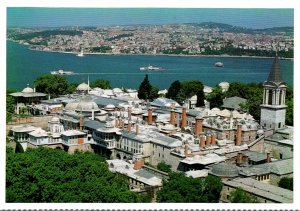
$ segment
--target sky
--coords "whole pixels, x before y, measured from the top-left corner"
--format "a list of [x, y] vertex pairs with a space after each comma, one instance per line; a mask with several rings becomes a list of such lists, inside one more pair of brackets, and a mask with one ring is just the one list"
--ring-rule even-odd
[[187, 23], [216, 22], [223, 23], [250, 28], [262, 28], [286, 26], [294, 26], [294, 9], [258, 9], [246, 8], [242, 9], [202, 8], [131, 8], [43, 8], [21, 7], [7, 7], [7, 27], [49, 27], [72, 26], [99, 26], [122, 25], [145, 24]]

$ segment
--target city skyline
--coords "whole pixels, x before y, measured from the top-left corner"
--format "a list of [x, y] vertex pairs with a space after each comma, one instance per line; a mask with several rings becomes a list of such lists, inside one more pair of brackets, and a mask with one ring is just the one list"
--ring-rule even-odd
[[124, 25], [149, 24], [162, 24], [185, 23], [217, 22], [248, 28], [265, 28], [289, 26], [294, 26], [294, 9], [258, 9], [244, 8], [240, 9], [208, 8], [175, 8], [170, 9], [162, 8], [39, 8], [9, 7], [7, 10], [7, 27], [52, 27], [75, 26], [101, 26]]

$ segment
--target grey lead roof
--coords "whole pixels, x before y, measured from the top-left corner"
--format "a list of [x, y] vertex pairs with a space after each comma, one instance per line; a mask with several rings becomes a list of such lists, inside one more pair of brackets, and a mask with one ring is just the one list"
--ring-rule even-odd
[[222, 107], [225, 108], [236, 109], [240, 109], [240, 108], [239, 104], [244, 103], [246, 103], [247, 100], [243, 98], [235, 96], [233, 97], [227, 98], [223, 100], [223, 104]]
[[161, 178], [161, 177], [150, 172], [144, 169], [140, 169], [140, 170], [134, 173], [134, 175], [135, 175], [148, 179], [155, 177], [159, 178], [160, 180]]

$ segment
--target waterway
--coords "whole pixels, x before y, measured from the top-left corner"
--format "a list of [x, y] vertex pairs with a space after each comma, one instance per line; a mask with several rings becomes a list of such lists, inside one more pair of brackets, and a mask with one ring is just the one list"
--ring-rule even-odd
[[[21, 90], [28, 84], [32, 87], [35, 79], [42, 74], [61, 69], [74, 71], [79, 74], [64, 76], [71, 82], [78, 83], [87, 82], [88, 76], [91, 82], [97, 79], [101, 79], [110, 80], [112, 87], [137, 88], [147, 73], [149, 76], [150, 83], [162, 89], [168, 88], [173, 81], [178, 80], [182, 81], [187, 80], [200, 80], [204, 84], [213, 87], [223, 81], [231, 82], [252, 83], [250, 82], [258, 83], [266, 80], [270, 71], [273, 59], [269, 58], [229, 57], [209, 57], [187, 56], [163, 56], [141, 55], [86, 55], [83, 57], [78, 57], [73, 54], [37, 51], [29, 50], [27, 46], [12, 42], [7, 40], [7, 88], [11, 88]], [[289, 60], [281, 60], [280, 63], [282, 72], [283, 80], [293, 86], [293, 61]], [[140, 71], [140, 67], [149, 65], [158, 66], [166, 70], [156, 72]], [[224, 62], [224, 68], [214, 67], [215, 62]]]

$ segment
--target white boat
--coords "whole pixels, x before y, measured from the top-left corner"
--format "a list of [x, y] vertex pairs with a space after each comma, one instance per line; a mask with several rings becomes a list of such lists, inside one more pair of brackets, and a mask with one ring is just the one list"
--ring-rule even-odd
[[161, 67], [157, 67], [150, 65], [145, 67], [140, 67], [140, 71], [141, 70], [156, 71], [161, 70], [163, 69]]
[[225, 65], [221, 62], [217, 62], [213, 65], [216, 67], [223, 67]]
[[66, 71], [59, 69], [61, 70], [55, 71], [51, 71], [51, 74], [54, 75], [71, 75], [75, 73], [72, 71]]
[[84, 55], [83, 50], [81, 50], [81, 52], [76, 55], [79, 57], [83, 57]]

